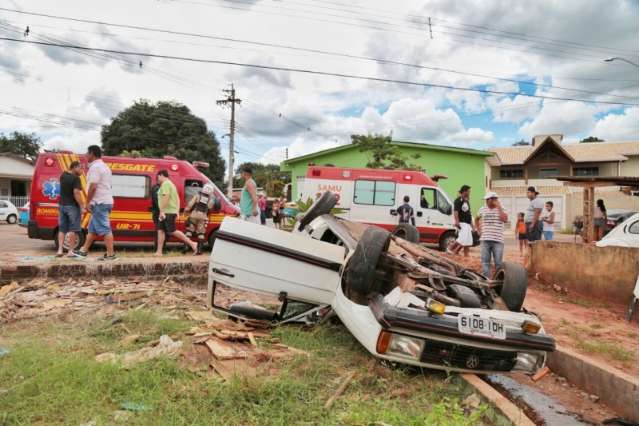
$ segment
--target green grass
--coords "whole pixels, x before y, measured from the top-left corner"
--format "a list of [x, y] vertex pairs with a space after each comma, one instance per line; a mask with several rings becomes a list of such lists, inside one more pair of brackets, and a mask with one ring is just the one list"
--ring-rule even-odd
[[[306, 332], [295, 326], [277, 328], [274, 332], [284, 343], [311, 353], [310, 358], [300, 356], [282, 365], [281, 371], [274, 376], [260, 375], [255, 378], [236, 378], [226, 384], [214, 373], [193, 373], [180, 366], [179, 360], [157, 359], [126, 369], [117, 365], [94, 362], [95, 355], [106, 351], [125, 352], [143, 344], [122, 345], [121, 338], [130, 332], [144, 335], [147, 342], [164, 333], [183, 340], [182, 333], [191, 326], [190, 322], [149, 311], [132, 311], [114, 320], [72, 319], [65, 323], [46, 322], [26, 328], [14, 325], [3, 330], [2, 343], [12, 351], [0, 359], [0, 424], [81, 424], [95, 419], [98, 425], [114, 423], [115, 413], [123, 403], [141, 404], [147, 411], [129, 412], [126, 424], [286, 425], [293, 424], [370, 424], [381, 422], [393, 425], [433, 424], [438, 425], [508, 424], [486, 405], [467, 413], [459, 402], [472, 391], [456, 376], [410, 369], [384, 367], [370, 357], [343, 327], [326, 325]], [[345, 373], [356, 370], [356, 378], [329, 411], [322, 406], [338, 386]]]
[[[569, 334], [578, 349], [588, 353], [598, 354], [615, 361], [628, 362], [634, 360], [635, 356], [633, 352], [620, 347], [618, 343], [609, 342], [600, 338], [594, 333], [585, 328], [576, 326]], [[594, 327], [591, 325], [592, 328], [598, 329], [600, 327]]]

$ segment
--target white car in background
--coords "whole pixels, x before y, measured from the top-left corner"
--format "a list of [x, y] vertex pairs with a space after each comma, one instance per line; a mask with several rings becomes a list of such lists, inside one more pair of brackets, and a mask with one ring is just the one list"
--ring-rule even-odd
[[636, 213], [620, 224], [614, 227], [609, 233], [596, 243], [596, 247], [620, 246], [621, 247], [634, 247], [639, 248], [639, 213]]
[[5, 221], [11, 224], [15, 224], [18, 219], [18, 211], [15, 205], [9, 201], [5, 200], [0, 200], [0, 221]]
[[[519, 265], [506, 263], [492, 280], [465, 268], [430, 250], [391, 235], [386, 230], [337, 218], [328, 213], [337, 201], [336, 196], [327, 192], [314, 203], [292, 233], [226, 217], [216, 235], [209, 266], [209, 306], [235, 317], [266, 320], [276, 324], [291, 322], [317, 323], [333, 311], [352, 334], [373, 356], [390, 361], [429, 368], [463, 372], [505, 372], [517, 370], [533, 374], [544, 366], [547, 353], [555, 349], [555, 340], [545, 333], [538, 316], [522, 309], [527, 285], [527, 272]], [[218, 283], [237, 289], [279, 297], [282, 304], [278, 312], [247, 302], [234, 303], [227, 307], [215, 305], [215, 294]]]

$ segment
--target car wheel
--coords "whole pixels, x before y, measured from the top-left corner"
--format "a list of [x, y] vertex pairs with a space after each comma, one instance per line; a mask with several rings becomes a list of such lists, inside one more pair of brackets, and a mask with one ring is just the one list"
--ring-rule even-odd
[[449, 230], [451, 231], [447, 231], [440, 237], [439, 244], [439, 249], [442, 251], [446, 251], [450, 245], [451, 244], [456, 240], [456, 235], [455, 231]]
[[393, 231], [393, 235], [398, 236], [398, 237], [413, 243], [418, 243], [420, 239], [420, 235], [418, 229], [414, 226], [410, 224], [406, 223], [402, 223], [397, 225]]
[[17, 216], [12, 214], [7, 217], [7, 222], [10, 224], [15, 224], [17, 221]]
[[316, 218], [324, 214], [330, 213], [331, 209], [336, 205], [338, 200], [336, 195], [330, 191], [326, 191], [314, 202], [304, 215], [304, 217], [300, 220], [299, 229], [301, 231]]
[[527, 272], [523, 266], [505, 261], [501, 269], [497, 271], [494, 278], [496, 280], [503, 281], [503, 284], [497, 288], [498, 294], [500, 295], [508, 309], [517, 313], [521, 310], [526, 295], [528, 279]]
[[470, 308], [481, 308], [481, 300], [477, 294], [471, 289], [465, 286], [458, 284], [453, 284], [447, 287], [447, 291], [448, 295], [455, 298], [459, 300], [461, 304], [461, 307]]
[[359, 296], [365, 296], [379, 291], [379, 284], [376, 273], [378, 262], [382, 254], [388, 249], [391, 235], [388, 231], [375, 227], [369, 227], [363, 233], [352, 256], [349, 261], [345, 275], [345, 281], [348, 289]]

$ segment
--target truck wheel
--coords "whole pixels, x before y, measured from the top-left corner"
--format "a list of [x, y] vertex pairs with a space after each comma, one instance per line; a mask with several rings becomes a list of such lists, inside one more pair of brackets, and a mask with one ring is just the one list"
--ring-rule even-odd
[[12, 214], [7, 217], [7, 222], [10, 224], [15, 224], [17, 221], [17, 216], [13, 214]]
[[410, 224], [406, 223], [399, 223], [393, 231], [393, 235], [398, 236], [398, 237], [413, 243], [418, 243], [420, 239], [420, 235], [418, 229], [414, 226]]
[[391, 235], [388, 231], [375, 227], [369, 227], [363, 233], [358, 243], [353, 255], [350, 259], [345, 274], [345, 281], [348, 289], [359, 296], [363, 297], [379, 291], [379, 283], [377, 279], [376, 269], [381, 255], [388, 249]]
[[451, 231], [447, 231], [440, 237], [439, 244], [439, 248], [440, 250], [445, 252], [449, 246], [453, 242], [456, 240], [456, 235], [455, 231], [449, 230]]
[[516, 312], [521, 310], [526, 295], [528, 278], [526, 269], [520, 265], [508, 262], [505, 262], [500, 270], [496, 272], [493, 279], [503, 281], [503, 284], [497, 288], [497, 292], [502, 298], [509, 310]]
[[304, 217], [300, 220], [299, 229], [301, 231], [316, 218], [324, 214], [330, 213], [331, 209], [336, 205], [338, 200], [336, 195], [330, 191], [326, 191], [315, 201], [304, 215]]

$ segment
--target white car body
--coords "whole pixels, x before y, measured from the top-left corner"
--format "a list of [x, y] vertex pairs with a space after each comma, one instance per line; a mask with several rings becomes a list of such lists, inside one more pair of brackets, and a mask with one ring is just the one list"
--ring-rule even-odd
[[620, 246], [621, 247], [632, 247], [639, 248], [639, 213], [637, 213], [627, 219], [623, 222], [612, 229], [609, 233], [596, 243], [596, 247]]
[[0, 221], [6, 221], [10, 223], [16, 223], [18, 218], [18, 211], [16, 207], [10, 201], [6, 200], [0, 200]]
[[[479, 369], [479, 354], [511, 354], [511, 369], [501, 371], [520, 370], [533, 373], [544, 365], [547, 350], [554, 350], [554, 340], [544, 335], [542, 327], [539, 335], [530, 339], [550, 339], [553, 349], [546, 349], [513, 348], [514, 339], [506, 340], [479, 338], [461, 335], [455, 330], [459, 313], [493, 319], [503, 324], [509, 336], [522, 335], [522, 324], [526, 321], [541, 325], [538, 318], [532, 314], [499, 310], [461, 308], [447, 305], [445, 313], [431, 322], [446, 321], [448, 325], [455, 324], [454, 329], [448, 328], [453, 336], [396, 325], [384, 326], [373, 310], [373, 302], [369, 305], [355, 303], [345, 295], [343, 287], [343, 274], [357, 242], [346, 236], [337, 241], [334, 234], [327, 234], [331, 221], [339, 221], [328, 214], [316, 218], [302, 231], [287, 232], [231, 218], [224, 218], [213, 248], [209, 268], [209, 298], [218, 283], [238, 289], [273, 295], [285, 294], [287, 299], [322, 306], [330, 306], [349, 331], [372, 355], [390, 361], [430, 368], [464, 372], [495, 372], [495, 369]], [[424, 342], [417, 358], [390, 353], [379, 353], [377, 347], [382, 331], [390, 332], [394, 340], [398, 336]], [[475, 368], [431, 362], [426, 355], [433, 356], [441, 345], [441, 350], [451, 344], [471, 360], [478, 358]], [[415, 317], [428, 317], [427, 311], [410, 307], [399, 299], [395, 307], [386, 304], [386, 297], [383, 306], [397, 313]], [[331, 241], [320, 241], [321, 237]]]

